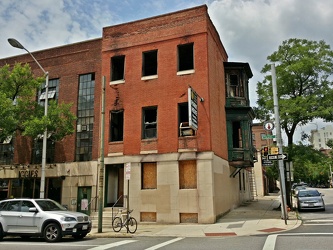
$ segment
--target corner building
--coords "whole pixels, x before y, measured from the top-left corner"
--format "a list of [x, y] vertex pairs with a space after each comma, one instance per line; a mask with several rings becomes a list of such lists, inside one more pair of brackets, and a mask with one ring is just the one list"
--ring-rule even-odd
[[[111, 207], [129, 207], [134, 210], [132, 215], [142, 222], [173, 223], [214, 223], [217, 218], [245, 201], [253, 199], [250, 176], [253, 168], [255, 151], [252, 145], [252, 135], [251, 128], [254, 115], [249, 103], [248, 80], [253, 76], [248, 63], [230, 62], [219, 36], [207, 13], [207, 5], [193, 8], [146, 19], [103, 28], [103, 38], [32, 53], [43, 66], [50, 74], [50, 79], [58, 79], [58, 101], [74, 102], [73, 110], [78, 116], [75, 133], [62, 141], [55, 143], [53, 159], [49, 159], [46, 180], [57, 179], [57, 186], [61, 194], [59, 199], [62, 204], [68, 204], [70, 210], [85, 210], [92, 212], [98, 209], [98, 192], [99, 180], [103, 179], [103, 197], [104, 211], [110, 211]], [[12, 178], [20, 180], [18, 176], [22, 163], [32, 165], [33, 145], [26, 155], [24, 163], [15, 143], [13, 163], [2, 178], [7, 179], [9, 187]], [[39, 71], [27, 55], [1, 59], [0, 63], [29, 62], [35, 72]], [[105, 82], [105, 116], [104, 133], [101, 137], [102, 82]], [[99, 162], [100, 139], [104, 137], [104, 168], [100, 177]], [[29, 144], [29, 140], [17, 137], [21, 144]], [[34, 181], [38, 187], [39, 172]]]

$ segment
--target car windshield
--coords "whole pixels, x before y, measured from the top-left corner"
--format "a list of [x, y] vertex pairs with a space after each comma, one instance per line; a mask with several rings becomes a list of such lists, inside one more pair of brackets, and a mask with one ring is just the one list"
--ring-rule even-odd
[[54, 201], [50, 200], [36, 200], [36, 202], [40, 207], [43, 211], [63, 211], [67, 210], [66, 208], [62, 206], [58, 203]]
[[316, 190], [300, 190], [298, 194], [299, 197], [311, 197], [320, 196], [320, 193]]

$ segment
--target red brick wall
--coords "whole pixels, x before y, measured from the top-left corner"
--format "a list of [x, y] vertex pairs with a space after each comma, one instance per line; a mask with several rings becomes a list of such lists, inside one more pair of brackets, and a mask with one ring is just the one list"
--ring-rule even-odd
[[[142, 115], [142, 107], [151, 106], [158, 106], [158, 127], [156, 148], [148, 148], [152, 150], [157, 149], [159, 153], [177, 152], [179, 144], [178, 137], [178, 103], [187, 102], [187, 90], [190, 85], [206, 101], [198, 103], [199, 121], [199, 127], [195, 144], [198, 151], [212, 151], [211, 134], [212, 128], [219, 139], [215, 139], [213, 144], [218, 154], [227, 158], [227, 145], [225, 129], [218, 131], [218, 127], [225, 126], [225, 96], [223, 63], [227, 56], [219, 40], [218, 36], [209, 19], [206, 5], [191, 9], [130, 23], [103, 28], [102, 74], [106, 76], [110, 83], [110, 65], [111, 57], [117, 55], [125, 55], [125, 83], [121, 84], [108, 86], [106, 90], [107, 101], [106, 106], [107, 113], [106, 128], [109, 127], [109, 110], [124, 109], [124, 154], [137, 154], [143, 149], [141, 145]], [[194, 54], [195, 74], [177, 76], [177, 45], [194, 42]], [[141, 80], [142, 52], [158, 49], [158, 78], [145, 81]], [[113, 143], [109, 143], [108, 152], [113, 152]], [[208, 64], [212, 68], [208, 72]]]
[[[60, 78], [59, 95], [59, 102], [73, 103], [72, 110], [76, 115], [77, 108], [78, 86], [78, 75], [95, 72], [95, 80], [96, 84], [95, 91], [95, 116], [94, 131], [93, 158], [97, 160], [98, 154], [98, 149], [100, 109], [100, 104], [99, 100], [101, 92], [101, 75], [100, 71], [101, 65], [101, 39], [97, 39], [41, 51], [32, 52], [34, 56], [42, 66], [44, 70], [49, 72], [49, 79]], [[55, 162], [70, 162], [75, 160], [75, 134], [66, 137], [60, 142], [56, 143]], [[16, 151], [14, 157], [16, 163], [25, 163], [30, 162], [31, 152], [31, 145], [29, 145], [29, 140], [19, 138], [16, 143]], [[29, 63], [33, 71], [36, 76], [44, 74], [33, 60], [29, 54], [6, 58], [0, 60], [0, 67], [6, 64], [12, 65], [16, 62]], [[28, 149], [23, 156], [21, 148]]]

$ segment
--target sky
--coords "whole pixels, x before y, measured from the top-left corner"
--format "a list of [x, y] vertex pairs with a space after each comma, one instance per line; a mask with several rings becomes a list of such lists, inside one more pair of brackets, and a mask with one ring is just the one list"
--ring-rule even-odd
[[[0, 9], [0, 58], [15, 56], [26, 51], [11, 47], [7, 41], [8, 38], [15, 38], [31, 52], [102, 37], [102, 27], [143, 19], [205, 4], [208, 6], [208, 13], [220, 36], [222, 42], [229, 56], [228, 60], [235, 62], [248, 62], [254, 75], [249, 84], [251, 106], [256, 106], [256, 83], [263, 80], [263, 75], [259, 72], [267, 62], [267, 56], [278, 50], [278, 46], [284, 41], [293, 38], [297, 38], [317, 41], [323, 40], [333, 48], [333, 0], [327, 0], [143, 0], [14, 0], [1, 0]], [[316, 120], [306, 126], [299, 127], [294, 136], [294, 142], [300, 141], [300, 132], [308, 133], [312, 129], [322, 128], [326, 125], [321, 120]]]

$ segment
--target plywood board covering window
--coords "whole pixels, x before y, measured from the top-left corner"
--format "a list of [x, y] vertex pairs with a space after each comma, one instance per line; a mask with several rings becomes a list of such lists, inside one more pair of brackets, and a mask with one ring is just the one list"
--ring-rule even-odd
[[180, 189], [196, 189], [197, 187], [197, 173], [196, 160], [188, 160], [184, 161], [179, 161], [179, 185]]
[[142, 189], [156, 189], [157, 187], [157, 166], [156, 162], [152, 162], [150, 163], [142, 163]]

